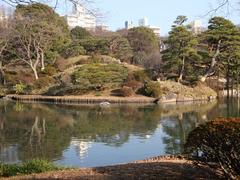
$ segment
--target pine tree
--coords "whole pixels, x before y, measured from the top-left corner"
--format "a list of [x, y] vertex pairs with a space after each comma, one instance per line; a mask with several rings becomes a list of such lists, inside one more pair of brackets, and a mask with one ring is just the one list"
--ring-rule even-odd
[[182, 81], [184, 76], [192, 76], [193, 70], [193, 64], [202, 57], [200, 57], [197, 52], [197, 47], [198, 43], [197, 39], [194, 35], [188, 28], [188, 26], [185, 26], [184, 23], [187, 20], [185, 16], [179, 16], [174, 23], [173, 27], [172, 25], [172, 29], [169, 33], [169, 36], [165, 43], [167, 44], [167, 48], [163, 53], [164, 70], [168, 75], [171, 74], [178, 76], [178, 82]]
[[216, 72], [216, 67], [220, 67], [224, 62], [229, 54], [231, 54], [230, 52], [233, 46], [234, 46], [239, 43], [237, 43], [238, 30], [234, 24], [229, 20], [225, 19], [222, 17], [215, 17], [211, 19], [210, 19], [209, 23], [208, 30], [203, 33], [202, 36], [203, 39], [205, 44], [207, 45], [207, 49], [209, 57], [211, 62], [205, 62], [210, 64], [205, 74], [201, 77], [201, 81], [203, 82], [207, 79], [206, 78], [212, 75]]

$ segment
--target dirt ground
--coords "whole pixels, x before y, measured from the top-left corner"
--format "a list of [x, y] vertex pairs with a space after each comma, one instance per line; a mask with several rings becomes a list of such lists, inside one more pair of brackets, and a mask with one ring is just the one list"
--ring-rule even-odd
[[175, 158], [168, 158], [156, 157], [151, 159], [140, 161], [135, 162], [127, 164], [103, 167], [91, 168], [85, 168], [65, 170], [61, 171], [44, 173], [40, 174], [35, 174], [24, 176], [19, 176], [5, 179], [13, 180], [32, 179], [46, 179], [81, 180], [136, 180], [147, 180], [176, 179], [185, 180], [190, 179], [221, 179], [220, 173], [218, 171], [207, 168], [208, 167], [194, 165], [191, 161]]

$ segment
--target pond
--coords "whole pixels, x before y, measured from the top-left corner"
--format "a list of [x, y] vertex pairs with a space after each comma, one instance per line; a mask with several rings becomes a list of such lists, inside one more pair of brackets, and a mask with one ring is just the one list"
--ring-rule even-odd
[[189, 133], [201, 124], [221, 116], [239, 116], [239, 102], [234, 99], [227, 103], [227, 101], [202, 103], [169, 105], [112, 105], [109, 107], [101, 107], [98, 105], [70, 105], [31, 103], [24, 103], [7, 100], [0, 100], [0, 161], [6, 163], [16, 163], [35, 158], [40, 158], [47, 159], [54, 163], [66, 166], [87, 167], [92, 167], [125, 163], [133, 161], [161, 155], [173, 155], [180, 154], [183, 150], [183, 146]]

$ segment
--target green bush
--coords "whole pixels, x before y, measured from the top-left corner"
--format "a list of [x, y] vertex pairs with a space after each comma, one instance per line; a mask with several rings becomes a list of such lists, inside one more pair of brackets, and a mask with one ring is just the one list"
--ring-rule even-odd
[[15, 85], [14, 88], [16, 94], [24, 94], [26, 89], [27, 89], [27, 86], [24, 84], [20, 82], [20, 83]]
[[143, 94], [150, 97], [159, 98], [162, 94], [162, 92], [160, 84], [157, 82], [149, 81], [145, 83], [143, 89]]
[[39, 173], [50, 171], [59, 170], [63, 168], [58, 167], [51, 163], [45, 160], [36, 159], [34, 160], [28, 161], [21, 164], [0, 164], [0, 177], [5, 177], [14, 176], [22, 174], [26, 174]]
[[88, 90], [92, 88], [90, 87], [92, 86], [83, 84], [81, 85], [74, 85], [68, 86], [62, 85], [54, 86], [48, 89], [49, 90], [45, 93], [43, 94], [47, 95], [56, 96], [73, 95], [82, 95], [90, 91]]
[[134, 77], [136, 81], [143, 82], [150, 81], [150, 78], [148, 74], [145, 70], [138, 70], [140, 71], [135, 71], [133, 74]]
[[109, 54], [109, 51], [108, 42], [106, 38], [102, 38], [90, 37], [92, 38], [83, 39], [78, 41], [79, 45], [83, 47], [84, 47], [85, 51], [86, 49], [86, 54], [90, 55], [100, 53], [98, 54], [107, 55]]
[[57, 68], [53, 67], [55, 66], [49, 65], [48, 66], [47, 65], [42, 73], [48, 75], [48, 76], [52, 76], [56, 74], [57, 72]]
[[40, 89], [42, 88], [51, 86], [55, 82], [53, 78], [49, 76], [45, 76], [47, 77], [42, 77], [37, 80], [33, 83], [32, 89]]
[[101, 92], [96, 92], [95, 96], [98, 97], [102, 96]]
[[99, 64], [88, 64], [81, 67], [73, 74], [72, 78], [75, 85], [83, 85], [83, 84], [90, 90], [101, 90], [106, 88], [110, 88], [121, 87], [128, 75], [128, 72], [126, 68], [121, 65], [117, 64], [109, 64], [105, 65]]
[[81, 55], [84, 55], [86, 52], [83, 46], [82, 46], [78, 44], [71, 44], [65, 48], [62, 52], [62, 56], [65, 58], [74, 57]]
[[0, 97], [2, 97], [6, 95], [6, 91], [5, 88], [0, 86]]

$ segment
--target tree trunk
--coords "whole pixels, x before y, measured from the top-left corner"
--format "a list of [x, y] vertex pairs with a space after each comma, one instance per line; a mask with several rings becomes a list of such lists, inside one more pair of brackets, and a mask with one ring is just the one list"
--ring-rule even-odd
[[41, 70], [44, 71], [45, 69], [44, 57], [44, 53], [42, 49], [40, 49], [41, 53]]
[[229, 100], [229, 81], [230, 79], [229, 75], [230, 71], [229, 66], [229, 62], [228, 60], [227, 71], [227, 97]]
[[239, 67], [237, 65], [237, 98], [239, 98], [239, 69], [238, 71]]
[[181, 82], [183, 78], [183, 74], [185, 69], [185, 57], [183, 57], [182, 60], [182, 66], [179, 77], [178, 82]]
[[234, 73], [232, 73], [231, 84], [231, 89], [232, 93], [231, 91], [231, 97], [234, 97]]
[[203, 77], [201, 77], [200, 81], [205, 82], [207, 77], [212, 76], [210, 75], [214, 72], [214, 68], [217, 63], [217, 58], [220, 53], [220, 51], [221, 39], [218, 43], [217, 47], [216, 52], [212, 58], [211, 64], [209, 68]]
[[4, 72], [2, 62], [1, 60], [0, 63], [0, 85], [5, 85], [5, 78], [4, 75], [5, 77]]
[[30, 65], [32, 70], [33, 70], [34, 75], [36, 80], [40, 79], [39, 78], [38, 76], [37, 67], [36, 66]]

